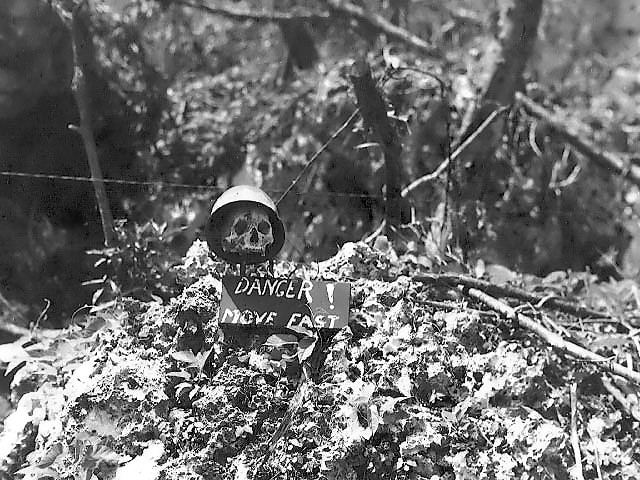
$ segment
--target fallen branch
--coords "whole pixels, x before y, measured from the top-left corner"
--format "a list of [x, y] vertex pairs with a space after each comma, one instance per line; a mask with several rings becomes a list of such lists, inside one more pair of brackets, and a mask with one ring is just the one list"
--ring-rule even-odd
[[173, 0], [172, 3], [184, 6], [205, 12], [209, 14], [223, 16], [234, 20], [247, 21], [259, 21], [275, 22], [297, 20], [326, 20], [331, 16], [325, 12], [315, 12], [295, 9], [291, 12], [283, 12], [251, 11], [231, 8], [229, 7], [212, 7], [199, 3], [191, 2], [187, 0]]
[[568, 301], [553, 297], [543, 297], [529, 293], [525, 290], [516, 287], [505, 285], [496, 285], [484, 280], [478, 279], [464, 275], [449, 273], [441, 274], [424, 274], [413, 277], [413, 280], [425, 283], [445, 283], [451, 285], [463, 285], [470, 288], [476, 288], [484, 291], [492, 295], [501, 296], [505, 296], [529, 302], [535, 305], [539, 304], [546, 307], [551, 307], [557, 310], [583, 318], [593, 317], [600, 318], [609, 317], [609, 315]]
[[338, 14], [346, 15], [375, 30], [383, 33], [391, 38], [402, 42], [429, 56], [438, 56], [438, 49], [417, 36], [406, 30], [393, 24], [382, 16], [371, 12], [367, 12], [364, 8], [346, 1], [336, 0], [324, 0], [324, 3]]
[[614, 172], [628, 179], [637, 185], [640, 185], [640, 166], [631, 163], [609, 152], [601, 150], [591, 142], [580, 137], [577, 131], [568, 126], [554, 114], [536, 103], [522, 93], [516, 93], [516, 101], [522, 105], [524, 109], [529, 115], [547, 122], [551, 128], [559, 134], [580, 153], [600, 167], [610, 172]]
[[469, 288], [464, 291], [470, 296], [503, 315], [507, 318], [517, 322], [520, 326], [536, 334], [551, 346], [567, 354], [569, 354], [581, 360], [594, 363], [603, 369], [625, 378], [640, 385], [640, 372], [632, 370], [587, 349], [566, 340], [558, 334], [551, 331], [541, 325], [526, 315], [520, 314], [513, 308], [497, 299], [476, 288]]

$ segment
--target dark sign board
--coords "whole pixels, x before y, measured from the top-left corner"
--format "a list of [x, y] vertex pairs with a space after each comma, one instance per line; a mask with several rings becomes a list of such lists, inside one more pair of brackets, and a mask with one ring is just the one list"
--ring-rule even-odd
[[308, 328], [342, 328], [348, 324], [350, 285], [344, 282], [316, 281], [297, 278], [285, 278], [224, 276], [223, 281], [223, 289], [219, 317], [220, 323], [253, 326], [291, 327], [300, 326]]

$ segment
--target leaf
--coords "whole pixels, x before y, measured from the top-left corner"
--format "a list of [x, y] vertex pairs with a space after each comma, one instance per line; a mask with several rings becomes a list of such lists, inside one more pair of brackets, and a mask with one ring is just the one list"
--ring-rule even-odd
[[37, 467], [42, 468], [48, 467], [55, 462], [55, 461], [63, 452], [63, 448], [62, 443], [56, 442], [47, 449], [45, 453], [40, 459], [36, 465]]
[[97, 289], [92, 296], [92, 304], [95, 305], [97, 304], [99, 299], [103, 293], [104, 291], [104, 287]]
[[22, 475], [21, 480], [37, 480], [45, 478], [50, 479], [58, 480], [60, 477], [59, 473], [55, 470], [49, 467], [44, 468], [40, 468], [36, 466], [29, 466], [19, 470], [14, 473], [17, 475]]
[[401, 375], [396, 382], [395, 385], [399, 392], [405, 397], [411, 397], [412, 382], [410, 378], [408, 373], [408, 369], [404, 368]]
[[175, 360], [191, 364], [197, 364], [197, 360], [195, 355], [190, 351], [179, 351], [177, 352], [173, 352], [170, 354], [172, 358], [176, 359]]
[[88, 449], [85, 461], [88, 460], [97, 464], [101, 462], [109, 464], [119, 464], [123, 462], [126, 458], [105, 445], [99, 445]]
[[596, 350], [600, 348], [607, 348], [611, 350], [621, 347], [628, 344], [632, 341], [631, 340], [628, 335], [618, 334], [620, 335], [604, 335], [590, 342], [589, 347], [592, 349]]
[[207, 350], [198, 352], [198, 353], [195, 357], [195, 362], [197, 366], [199, 371], [202, 372], [206, 364], [209, 357], [213, 351], [215, 347], [212, 347]]
[[182, 382], [175, 387], [175, 394], [178, 399], [185, 390], [193, 388], [192, 384], [188, 382]]
[[358, 150], [373, 147], [379, 147], [379, 143], [377, 142], [366, 142], [353, 147], [354, 150]]
[[12, 343], [4, 344], [0, 345], [0, 362], [5, 363], [11, 363], [17, 361], [26, 361], [32, 358], [22, 346], [23, 340], [19, 340]]
[[135, 458], [116, 470], [115, 480], [155, 480], [159, 477], [160, 469], [158, 465], [158, 461], [164, 454], [164, 445], [159, 441], [156, 440], [151, 442], [141, 455]]
[[308, 359], [312, 354], [317, 342], [317, 338], [309, 337], [303, 337], [298, 343], [298, 358], [301, 363]]
[[369, 405], [369, 427], [371, 431], [371, 436], [373, 436], [377, 431], [380, 425], [384, 423], [376, 405]]
[[95, 313], [100, 312], [109, 308], [115, 305], [116, 305], [117, 301], [116, 299], [94, 306], [90, 309], [90, 313]]
[[300, 334], [310, 337], [311, 336], [313, 336], [314, 332], [302, 325], [288, 325], [287, 327], [288, 329]]
[[518, 279], [518, 275], [507, 267], [497, 264], [490, 264], [485, 266], [485, 273], [492, 282], [500, 284], [505, 284], [509, 282], [515, 281]]
[[294, 345], [298, 343], [297, 337], [295, 335], [283, 334], [273, 334], [267, 338], [263, 345], [266, 346], [276, 348], [280, 348], [286, 345]]

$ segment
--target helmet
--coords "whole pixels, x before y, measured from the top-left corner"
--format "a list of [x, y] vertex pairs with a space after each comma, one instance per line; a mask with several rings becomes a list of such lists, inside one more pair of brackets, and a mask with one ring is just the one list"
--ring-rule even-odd
[[283, 247], [285, 236], [284, 226], [278, 215], [276, 206], [272, 199], [263, 191], [257, 187], [246, 185], [239, 185], [226, 190], [214, 203], [205, 231], [206, 240], [211, 250], [218, 256], [230, 263], [262, 263], [275, 257]]

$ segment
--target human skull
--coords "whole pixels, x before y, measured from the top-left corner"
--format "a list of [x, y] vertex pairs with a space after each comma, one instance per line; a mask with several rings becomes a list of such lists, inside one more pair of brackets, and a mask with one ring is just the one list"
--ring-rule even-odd
[[223, 238], [222, 244], [224, 252], [242, 253], [265, 254], [266, 249], [274, 243], [273, 231], [269, 215], [261, 209], [257, 208], [252, 208], [248, 210], [243, 209], [230, 217], [226, 231], [228, 233]]

